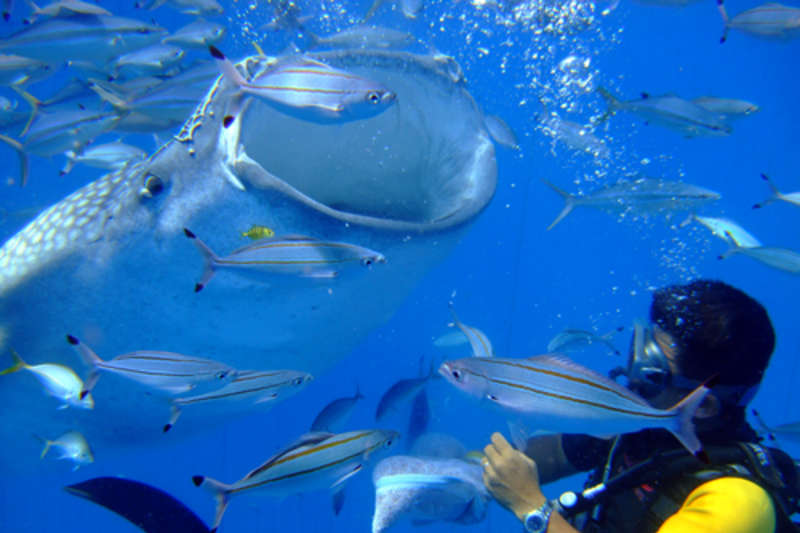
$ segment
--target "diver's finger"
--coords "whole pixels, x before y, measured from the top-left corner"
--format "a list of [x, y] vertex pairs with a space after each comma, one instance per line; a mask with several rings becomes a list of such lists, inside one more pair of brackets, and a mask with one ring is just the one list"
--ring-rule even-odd
[[501, 455], [505, 455], [513, 451], [513, 448], [501, 433], [496, 432], [491, 435], [491, 440], [497, 450]]
[[493, 468], [497, 469], [502, 459], [499, 453], [498, 453], [493, 445], [487, 445], [484, 451], [485, 456], [489, 463]]

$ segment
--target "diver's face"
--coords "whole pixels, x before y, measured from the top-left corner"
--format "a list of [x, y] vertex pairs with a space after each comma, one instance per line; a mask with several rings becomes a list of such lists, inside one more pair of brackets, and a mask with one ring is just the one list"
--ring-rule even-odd
[[657, 395], [663, 388], [668, 387], [674, 375], [678, 375], [678, 366], [676, 360], [678, 349], [675, 339], [668, 333], [655, 324], [646, 325], [638, 322], [634, 326], [634, 332], [631, 342], [627, 369], [626, 373], [629, 380], [630, 387], [646, 398]]

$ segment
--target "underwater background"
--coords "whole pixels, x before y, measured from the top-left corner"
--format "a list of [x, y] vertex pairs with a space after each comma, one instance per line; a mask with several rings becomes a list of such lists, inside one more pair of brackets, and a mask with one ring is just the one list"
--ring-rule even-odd
[[[523, 2], [514, 8], [461, 1], [427, 2], [416, 20], [408, 20], [387, 1], [370, 22], [408, 31], [435, 50], [451, 55], [463, 66], [470, 92], [486, 113], [501, 116], [520, 137], [519, 152], [497, 146], [498, 184], [494, 198], [449, 257], [426, 276], [388, 323], [373, 332], [360, 347], [298, 395], [264, 413], [254, 412], [195, 435], [181, 435], [179, 429], [143, 447], [95, 450], [96, 462], [73, 472], [69, 463], [45, 457], [34, 472], [0, 477], [0, 512], [5, 530], [54, 532], [139, 531], [121, 518], [66, 493], [61, 487], [95, 476], [124, 476], [155, 485], [181, 499], [209, 524], [215, 511], [212, 497], [191, 484], [191, 475], [202, 473], [224, 481], [236, 480], [304, 431], [325, 403], [359, 389], [366, 396], [356, 407], [347, 428], [374, 428], [374, 411], [381, 394], [399, 379], [418, 376], [443, 360], [468, 355], [469, 345], [438, 349], [432, 341], [450, 331], [448, 302], [453, 301], [461, 319], [488, 334], [499, 357], [521, 357], [544, 353], [549, 339], [569, 326], [603, 333], [625, 325], [613, 342], [626, 354], [633, 319], [646, 317], [653, 289], [701, 277], [719, 278], [747, 292], [766, 306], [777, 333], [777, 349], [753, 405], [770, 425], [800, 420], [797, 385], [800, 330], [797, 326], [798, 277], [738, 255], [719, 261], [728, 245], [695, 222], [683, 225], [686, 214], [619, 217], [580, 207], [550, 231], [544, 231], [563, 207], [562, 199], [540, 181], [543, 177], [571, 192], [587, 192], [620, 179], [646, 175], [681, 180], [719, 192], [722, 200], [702, 207], [697, 214], [732, 218], [768, 245], [800, 250], [800, 207], [780, 202], [756, 211], [751, 206], [770, 195], [759, 175], [766, 172], [784, 192], [800, 190], [800, 73], [796, 67], [800, 43], [761, 40], [733, 31], [721, 45], [722, 20], [712, 0], [705, 0], [681, 8], [641, 4], [625, 0], [604, 15], [607, 6], [574, 0], [566, 2]], [[556, 109], [561, 117], [585, 124], [603, 114], [606, 105], [595, 90], [602, 85], [622, 99], [673, 93], [689, 98], [710, 95], [748, 100], [761, 106], [759, 112], [736, 122], [731, 136], [688, 138], [627, 113], [616, 114], [594, 131], [612, 150], [608, 159], [573, 150], [542, 133], [541, 116]], [[348, 481], [346, 502], [340, 516], [333, 515], [328, 492], [305, 494], [278, 500], [251, 494], [238, 498], [227, 511], [220, 531], [369, 531], [375, 495], [369, 470]], [[0, 242], [21, 229], [33, 208], [46, 207], [104, 172], [81, 166], [60, 178], [61, 158], [35, 158], [28, 186], [19, 188], [17, 158], [10, 148], [0, 147], [0, 205]], [[493, 431], [509, 432], [504, 419], [434, 379], [429, 385], [431, 415], [428, 430], [452, 434], [469, 449], [482, 449]], [[272, 12], [267, 2], [224, 2], [225, 14], [207, 18], [226, 25], [229, 33], [219, 45], [234, 60], [251, 53], [254, 39], [269, 53], [278, 55], [291, 39], [286, 34], [258, 32]], [[343, 29], [358, 21], [370, 6], [364, 1], [301, 3], [313, 17], [306, 25], [322, 35]], [[118, 15], [151, 20], [173, 31], [193, 19], [166, 6], [150, 12], [119, 1], [101, 4]], [[484, 522], [473, 526], [429, 525], [424, 531], [518, 531], [513, 515], [493, 503]], [[572, 357], [601, 373], [626, 361], [596, 344]], [[3, 36], [19, 28], [26, 5], [16, 5], [10, 21], [0, 23]], [[548, 496], [582, 485], [582, 475], [545, 487]], [[150, 152], [157, 146], [149, 135], [130, 135], [125, 140]], [[731, 14], [756, 6], [753, 0], [731, 0], [726, 6]], [[398, 414], [380, 425], [405, 432], [408, 420]], [[567, 72], [558, 65], [571, 55], [589, 66]], [[39, 82], [31, 91], [46, 94], [64, 80]], [[553, 26], [545, 29], [541, 12], [558, 13]], [[793, 455], [799, 452], [789, 441], [780, 443]], [[395, 528], [399, 532], [418, 528], [405, 523]]]

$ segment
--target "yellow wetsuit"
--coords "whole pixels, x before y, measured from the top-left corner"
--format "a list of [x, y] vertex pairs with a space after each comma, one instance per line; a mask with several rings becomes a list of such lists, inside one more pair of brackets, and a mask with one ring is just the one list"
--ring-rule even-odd
[[679, 510], [667, 519], [658, 530], [658, 533], [773, 533], [776, 525], [775, 510], [771, 499], [767, 492], [758, 485], [746, 479], [731, 477], [723, 477], [704, 483], [693, 490], [688, 496]]

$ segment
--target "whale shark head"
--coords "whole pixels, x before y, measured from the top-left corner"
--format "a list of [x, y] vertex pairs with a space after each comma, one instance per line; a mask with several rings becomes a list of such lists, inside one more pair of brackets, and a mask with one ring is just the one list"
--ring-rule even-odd
[[[242, 93], [224, 78], [218, 78], [181, 131], [146, 160], [100, 178], [48, 208], [0, 248], [0, 337], [32, 364], [48, 362], [67, 364], [84, 376], [87, 371], [65, 342], [65, 334], [75, 335], [106, 359], [134, 350], [155, 349], [213, 358], [242, 369], [290, 368], [319, 375], [354, 348], [368, 332], [385, 322], [423, 275], [446, 256], [467, 225], [491, 200], [496, 182], [495, 152], [483, 125], [483, 116], [464, 86], [435, 60], [405, 53], [353, 50], [318, 54], [319, 60], [379, 81], [397, 95], [395, 104], [376, 117], [339, 124], [312, 124], [278, 112], [266, 102]], [[188, 226], [221, 256], [247, 244], [241, 234], [256, 223], [271, 228], [277, 235], [297, 234], [356, 244], [381, 252], [387, 263], [352, 276], [323, 280], [282, 276], [256, 281], [221, 272], [201, 294], [192, 290], [204, 267], [201, 257], [181, 229]], [[9, 415], [2, 431], [12, 435], [29, 434], [35, 425], [80, 427], [93, 446], [117, 445], [154, 436], [170, 415], [163, 400], [116, 376], [104, 377], [94, 390], [95, 413], [72, 413], [68, 420], [56, 415], [56, 401], [45, 400], [34, 382], [7, 376], [0, 395]], [[187, 408], [177, 431], [189, 431], [216, 413], [213, 408], [196, 415]], [[236, 67], [250, 78], [269, 65], [268, 58], [248, 57]], [[5, 457], [36, 456], [9, 452]]]

